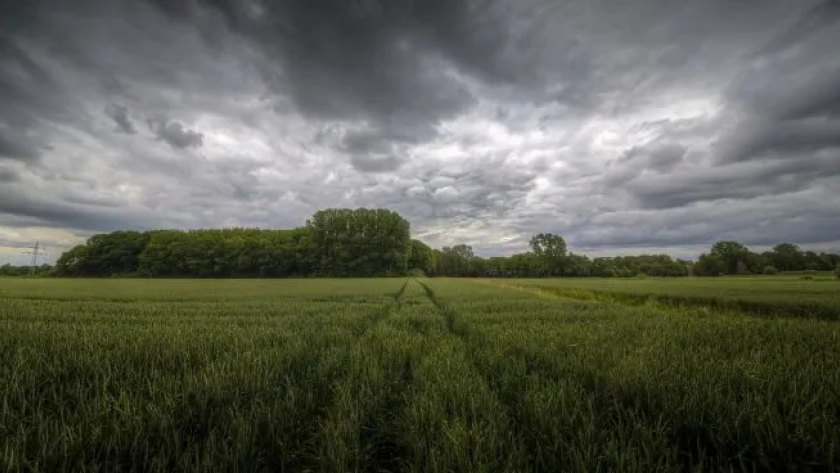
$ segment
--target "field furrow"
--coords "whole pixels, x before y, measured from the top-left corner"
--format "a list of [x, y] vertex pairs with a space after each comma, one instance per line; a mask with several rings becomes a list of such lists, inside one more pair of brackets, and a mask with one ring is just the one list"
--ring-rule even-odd
[[473, 282], [508, 289], [519, 289], [554, 297], [611, 302], [627, 306], [658, 306], [669, 309], [694, 310], [705, 312], [737, 312], [748, 316], [811, 318], [836, 321], [840, 319], [840, 287], [834, 280], [789, 280], [777, 282], [771, 287], [761, 287], [769, 282], [765, 280], [737, 279], [725, 279], [721, 281], [671, 280], [664, 279], [648, 280], [644, 279], [612, 280], [594, 278], [581, 280], [555, 279], [510, 280], [498, 279], [477, 279]]

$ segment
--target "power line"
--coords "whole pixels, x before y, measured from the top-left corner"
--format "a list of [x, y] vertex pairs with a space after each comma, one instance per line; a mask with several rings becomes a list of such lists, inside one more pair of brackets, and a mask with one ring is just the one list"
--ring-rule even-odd
[[30, 276], [34, 274], [36, 270], [38, 257], [41, 256], [45, 256], [47, 253], [45, 247], [40, 245], [39, 241], [36, 241], [35, 246], [29, 247], [29, 250], [22, 253], [31, 255]]

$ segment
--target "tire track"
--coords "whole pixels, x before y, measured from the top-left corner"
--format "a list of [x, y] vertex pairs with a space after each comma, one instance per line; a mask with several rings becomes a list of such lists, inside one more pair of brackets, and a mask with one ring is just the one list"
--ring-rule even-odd
[[469, 280], [470, 283], [527, 293], [546, 298], [559, 298], [606, 303], [627, 307], [638, 307], [642, 306], [663, 311], [683, 310], [694, 311], [705, 315], [710, 313], [751, 317], [781, 317], [840, 321], [840, 309], [815, 303], [796, 303], [780, 304], [768, 302], [722, 298], [713, 296], [668, 294], [657, 294], [648, 292], [636, 293], [629, 293], [606, 290], [575, 287], [559, 287], [531, 284], [508, 283], [484, 280]]
[[358, 329], [356, 344], [348, 348], [344, 372], [336, 377], [332, 385], [332, 397], [321, 418], [316, 436], [319, 447], [316, 455], [319, 460], [318, 471], [402, 471], [402, 462], [410, 461], [411, 450], [390, 436], [395, 429], [394, 420], [389, 414], [399, 409], [414, 372], [411, 361], [389, 335], [386, 324], [388, 319], [402, 310], [406, 291], [411, 281], [407, 279], [398, 291], [376, 311], [363, 319]]
[[463, 339], [466, 335], [466, 327], [462, 324], [458, 324], [456, 312], [439, 300], [433, 290], [427, 285], [419, 281], [414, 280], [423, 287], [425, 293], [428, 298], [444, 318], [448, 332]]
[[359, 324], [352, 329], [354, 333], [357, 337], [361, 337], [369, 330], [389, 317], [393, 312], [397, 312], [401, 309], [402, 305], [403, 296], [410, 281], [406, 280], [399, 290], [395, 293], [391, 295], [391, 299], [384, 304], [376, 311], [369, 316], [361, 320]]
[[[457, 310], [449, 306], [438, 298], [433, 289], [421, 282], [417, 281], [423, 288], [428, 298], [444, 318], [448, 333], [456, 337], [461, 341], [469, 363], [472, 368], [480, 377], [503, 411], [510, 429], [518, 443], [528, 449], [538, 448], [533, 439], [533, 435], [525, 426], [530, 425], [530, 420], [518, 409], [521, 399], [510, 395], [511, 390], [490, 374], [486, 364], [480, 362], [480, 346], [485, 343], [483, 335], [479, 332], [472, 329], [460, 319]], [[534, 470], [531, 464], [527, 470]]]

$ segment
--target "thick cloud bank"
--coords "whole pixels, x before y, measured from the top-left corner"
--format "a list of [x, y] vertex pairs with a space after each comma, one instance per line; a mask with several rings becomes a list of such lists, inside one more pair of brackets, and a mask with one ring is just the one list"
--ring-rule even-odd
[[789, 241], [812, 247], [837, 248], [840, 236], [840, 2], [771, 0], [736, 2], [721, 0], [568, 1], [332, 0], [82, 0], [74, 2], [6, 0], [0, 8], [0, 261], [21, 261], [20, 249], [40, 238], [57, 253], [92, 232], [123, 228], [186, 228], [232, 226], [292, 227], [319, 208], [368, 206], [393, 208], [412, 222], [414, 235], [434, 246], [465, 242], [485, 254], [524, 250], [529, 234], [545, 231], [563, 234], [574, 249], [597, 253], [664, 251], [687, 257], [716, 239], [735, 239], [754, 246]]

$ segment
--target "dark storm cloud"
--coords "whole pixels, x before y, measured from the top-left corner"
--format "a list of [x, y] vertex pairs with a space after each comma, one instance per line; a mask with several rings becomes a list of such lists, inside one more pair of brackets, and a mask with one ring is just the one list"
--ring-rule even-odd
[[108, 231], [120, 228], [148, 228], [153, 227], [156, 220], [150, 212], [133, 210], [129, 210], [112, 205], [87, 202], [88, 205], [54, 201], [39, 195], [33, 195], [19, 186], [12, 189], [6, 187], [0, 188], [0, 220], [7, 221], [3, 214], [20, 218], [31, 219], [39, 225], [93, 231]]
[[203, 142], [203, 134], [186, 128], [182, 123], [175, 121], [171, 121], [167, 118], [163, 117], [157, 117], [146, 120], [149, 128], [158, 139], [166, 142], [172, 146], [177, 148], [184, 149], [192, 147], [196, 148], [202, 146]]
[[19, 176], [14, 170], [10, 168], [0, 167], [0, 182], [13, 182], [18, 180]]
[[[600, 215], [593, 221], [570, 229], [573, 236], [569, 239], [574, 246], [590, 248], [631, 248], [636, 246], [665, 248], [686, 245], [709, 245], [715, 241], [729, 239], [741, 241], [751, 245], [771, 245], [790, 240], [802, 244], [826, 242], [836, 238], [840, 209], [829, 204], [811, 205], [807, 214], [803, 214], [802, 205], [808, 200], [796, 199], [768, 199], [760, 205], [743, 202], [729, 202], [724, 206], [712, 204], [665, 210], [647, 211], [640, 215], [615, 213]], [[638, 223], [640, 217], [646, 222], [643, 226]]]
[[402, 141], [398, 135], [390, 138], [381, 131], [349, 131], [343, 135], [337, 148], [347, 153], [351, 156], [350, 164], [357, 170], [371, 173], [395, 171], [404, 164], [405, 160], [397, 157], [401, 145], [407, 141]]
[[398, 169], [403, 163], [401, 160], [394, 156], [384, 156], [382, 157], [366, 155], [367, 156], [355, 156], [351, 157], [351, 163], [354, 168], [362, 172], [389, 172]]
[[429, 49], [426, 37], [442, 24], [449, 28], [464, 29], [468, 27], [463, 3], [435, 0], [427, 2], [348, 2], [336, 0], [316, 3], [300, 0], [258, 4], [250, 2], [212, 2], [224, 15], [232, 29], [250, 38], [269, 56], [280, 60], [280, 69], [265, 72], [277, 74], [273, 84], [278, 90], [289, 94], [301, 110], [313, 116], [335, 118], [365, 118], [383, 126], [391, 120], [422, 126], [435, 119], [454, 114], [472, 101], [470, 95], [436, 63], [435, 51]]
[[[621, 185], [643, 209], [669, 209], [716, 201], [748, 200], [767, 195], [793, 193], [840, 180], [840, 60], [834, 51], [840, 38], [840, 2], [821, 2], [794, 17], [790, 26], [782, 28], [744, 56], [744, 66], [724, 90], [725, 105], [718, 117], [705, 124], [695, 123], [678, 133], [668, 125], [653, 124], [653, 130], [660, 133], [659, 141], [675, 138], [696, 143], [709, 133], [719, 136], [708, 150], [690, 154], [691, 144], [684, 147], [681, 160], [670, 160], [668, 152], [657, 158], [643, 147], [635, 147], [619, 158], [603, 180], [607, 186]], [[671, 163], [685, 163], [684, 167], [662, 169], [668, 177], [642, 173], [658, 160], [667, 166]]]
[[801, 190], [810, 187], [819, 179], [836, 179], [840, 174], [840, 150], [825, 156], [806, 160], [769, 162], [725, 167], [672, 175], [666, 180], [641, 178], [633, 181], [625, 187], [639, 202], [644, 208], [659, 209], [681, 207], [700, 201], [711, 201], [725, 199], [747, 199], [774, 193], [782, 194]]
[[23, 160], [34, 160], [38, 158], [40, 154], [37, 143], [27, 142], [26, 138], [20, 137], [16, 137], [11, 134], [0, 129], [0, 159], [5, 158]]
[[[510, 3], [433, 0], [418, 2], [408, 0], [351, 2], [336, 0], [314, 3], [304, 0], [278, 2], [210, 1], [211, 9], [222, 14], [232, 30], [250, 39], [264, 55], [279, 62], [260, 64], [274, 92], [289, 96], [303, 114], [320, 119], [348, 119], [366, 122], [378, 139], [372, 146], [381, 147], [393, 142], [420, 142], [433, 138], [440, 121], [457, 115], [474, 104], [475, 99], [464, 83], [465, 75], [494, 87], [511, 87], [522, 97], [545, 96], [548, 81], [544, 70], [547, 66], [570, 65], [564, 74], [575, 77], [574, 84], [583, 83], [588, 70], [575, 41], [546, 43], [532, 19], [513, 9]], [[385, 168], [394, 167], [401, 159], [364, 156], [364, 151], [354, 151], [352, 162], [359, 170], [367, 170], [369, 162], [386, 163]], [[193, 9], [183, 7], [178, 3], [159, 1], [165, 10], [187, 22], [199, 16]], [[551, 101], [570, 93], [572, 87], [566, 87], [564, 92], [552, 92]], [[530, 10], [526, 15], [538, 15], [539, 11]]]
[[49, 94], [56, 92], [54, 99], [61, 98], [57, 87], [49, 74], [38, 64], [12, 39], [0, 31], [0, 105], [0, 159], [5, 158], [34, 161], [40, 156], [41, 150], [46, 144], [37, 135], [37, 123], [41, 117], [58, 115], [64, 111], [60, 101], [54, 102]]
[[639, 169], [652, 169], [660, 172], [666, 172], [672, 170], [678, 163], [682, 162], [687, 152], [687, 148], [679, 143], [667, 142], [661, 143], [657, 142], [655, 143], [642, 146], [635, 146], [627, 151], [618, 161], [622, 163], [629, 163]]
[[384, 137], [379, 133], [365, 132], [347, 132], [342, 138], [342, 148], [348, 152], [353, 154], [362, 153], [386, 153], [391, 151], [390, 145]]
[[112, 119], [116, 125], [116, 131], [128, 134], [132, 134], [137, 133], [133, 123], [129, 117], [128, 108], [125, 106], [118, 105], [113, 103], [106, 106], [104, 110], [105, 115]]
[[394, 208], [411, 220], [413, 230], [438, 245], [468, 241], [478, 249], [524, 250], [530, 233], [556, 231], [580, 248], [705, 244], [717, 236], [744, 239], [745, 243], [787, 239], [804, 243], [836, 238], [840, 156], [840, 31], [838, 2], [767, 0], [759, 2], [645, 0], [640, 2], [517, 0], [277, 0], [83, 0], [72, 2], [5, 0], [0, 9], [0, 227], [44, 226], [89, 232], [116, 228], [298, 225], [317, 208], [359, 205]]
[[840, 147], [840, 62], [836, 53], [836, 46], [840, 36], [840, 2], [830, 0], [821, 3], [801, 15], [792, 26], [772, 39], [751, 58], [755, 66], [749, 68], [729, 89], [730, 109], [733, 114], [742, 114], [742, 119], [718, 144], [719, 160], [724, 163], [771, 157], [798, 159], [803, 155]]
[[43, 119], [72, 119], [74, 102], [65, 92], [50, 72], [23, 47], [18, 40], [10, 36], [4, 31], [0, 31], [0, 60], [4, 66], [0, 70], [0, 102], [3, 106], [0, 110], [0, 120], [19, 128], [26, 128]]

